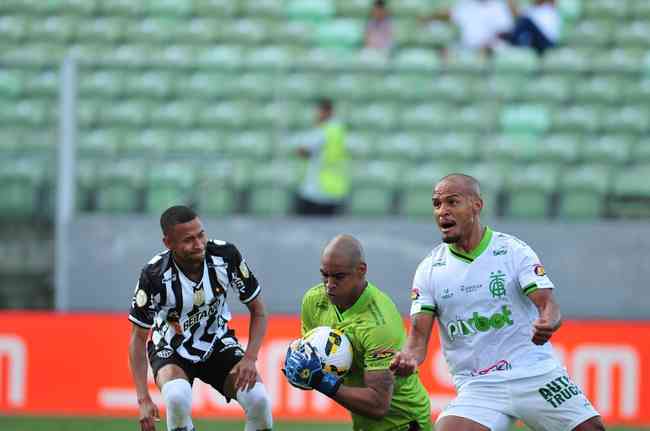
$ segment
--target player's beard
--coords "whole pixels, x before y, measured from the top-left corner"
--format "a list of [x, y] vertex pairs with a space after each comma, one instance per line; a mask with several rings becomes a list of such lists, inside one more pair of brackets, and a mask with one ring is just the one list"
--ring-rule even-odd
[[460, 235], [448, 236], [444, 236], [443, 234], [442, 241], [445, 243], [449, 244], [453, 244], [457, 243], [460, 239]]

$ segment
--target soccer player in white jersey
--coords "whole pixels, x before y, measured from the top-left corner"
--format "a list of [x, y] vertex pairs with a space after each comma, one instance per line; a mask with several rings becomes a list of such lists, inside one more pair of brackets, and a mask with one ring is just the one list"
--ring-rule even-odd
[[434, 216], [443, 240], [419, 265], [415, 273], [412, 290], [412, 327], [405, 346], [394, 359], [390, 366], [397, 375], [407, 375], [414, 372], [426, 357], [429, 338], [434, 320], [438, 319], [442, 348], [457, 391], [457, 396], [438, 417], [435, 428], [439, 431], [506, 431], [515, 419], [520, 419], [533, 429], [549, 431], [589, 431], [604, 430], [600, 416], [557, 359], [549, 340], [561, 324], [560, 309], [553, 296], [553, 286], [535, 252], [525, 243], [513, 236], [493, 231], [480, 223], [480, 213], [483, 206], [478, 182], [472, 177], [462, 174], [451, 174], [441, 179], [434, 188], [432, 199]]
[[[208, 240], [200, 219], [192, 209], [184, 206], [173, 206], [164, 211], [160, 220], [164, 243], [168, 250], [153, 257], [143, 268], [133, 296], [129, 318], [132, 323], [132, 332], [129, 345], [129, 361], [136, 389], [142, 431], [155, 431], [155, 421], [159, 418], [158, 410], [150, 396], [147, 384], [147, 358], [167, 409], [167, 430], [172, 431], [195, 431], [191, 418], [192, 383], [197, 377], [217, 389], [227, 400], [236, 399], [246, 412], [245, 431], [271, 430], [272, 426], [271, 407], [267, 392], [257, 372], [256, 360], [267, 325], [265, 308], [260, 295], [260, 285], [238, 250], [233, 244], [217, 240]], [[233, 289], [250, 312], [249, 341], [245, 350], [227, 325], [231, 317], [226, 299], [229, 287]]]

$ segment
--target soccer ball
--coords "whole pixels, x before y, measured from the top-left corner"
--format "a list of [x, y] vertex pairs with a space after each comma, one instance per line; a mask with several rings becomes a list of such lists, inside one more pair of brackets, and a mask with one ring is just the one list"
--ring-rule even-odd
[[[321, 359], [322, 366], [324, 371], [342, 377], [349, 371], [352, 365], [353, 355], [352, 345], [347, 337], [341, 330], [332, 328], [327, 326], [319, 326], [309, 331], [302, 339], [310, 343], [316, 350]], [[292, 344], [292, 348], [298, 345], [298, 340]]]

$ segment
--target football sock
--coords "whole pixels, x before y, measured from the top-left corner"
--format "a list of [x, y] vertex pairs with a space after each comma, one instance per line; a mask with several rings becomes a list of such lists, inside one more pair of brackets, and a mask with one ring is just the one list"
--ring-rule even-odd
[[272, 418], [270, 401], [266, 390], [264, 384], [257, 381], [250, 391], [237, 390], [236, 399], [243, 408], [246, 414], [246, 418], [245, 431], [252, 431], [271, 430], [273, 422]]
[[193, 427], [192, 422], [190, 417], [192, 392], [190, 383], [184, 379], [174, 379], [164, 384], [161, 391], [165, 403], [167, 414], [167, 428], [171, 430], [191, 430]]

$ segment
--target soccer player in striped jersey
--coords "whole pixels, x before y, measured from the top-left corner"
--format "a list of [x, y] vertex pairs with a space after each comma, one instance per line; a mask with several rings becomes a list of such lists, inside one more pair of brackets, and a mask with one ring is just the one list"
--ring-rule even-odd
[[512, 235], [494, 231], [480, 223], [480, 213], [483, 206], [478, 182], [472, 177], [461, 174], [452, 174], [445, 177], [435, 186], [432, 198], [434, 215], [443, 240], [418, 266], [413, 280], [411, 313], [413, 324], [405, 347], [393, 360], [391, 367], [398, 375], [410, 375], [425, 358], [434, 319], [438, 320], [442, 349], [457, 390], [457, 396], [439, 416], [436, 425], [437, 431], [506, 431], [517, 417], [533, 429], [551, 431], [591, 431], [604, 430], [600, 416], [576, 384], [570, 379], [548, 341], [561, 324], [560, 309], [553, 296], [554, 287], [535, 252], [526, 244]]
[[353, 365], [344, 378], [323, 372], [320, 360], [314, 352], [308, 355], [298, 349], [287, 354], [284, 371], [290, 383], [301, 389], [310, 387], [330, 397], [352, 413], [354, 431], [431, 431], [429, 397], [417, 374], [396, 378], [388, 368], [392, 358], [405, 342], [406, 334], [402, 318], [392, 300], [374, 285], [366, 280], [367, 267], [361, 245], [356, 239], [348, 235], [339, 235], [329, 242], [322, 253], [320, 270], [323, 282], [309, 289], [303, 297], [301, 312], [301, 331], [303, 335], [318, 326], [329, 326], [341, 330], [351, 342], [353, 350]]
[[[129, 318], [132, 323], [132, 333], [129, 346], [129, 361], [137, 393], [142, 431], [155, 431], [155, 422], [158, 418], [158, 409], [151, 399], [147, 385], [147, 358], [150, 364], [167, 409], [167, 429], [171, 431], [194, 431], [191, 417], [191, 386], [194, 379], [198, 378], [214, 387], [228, 400], [235, 398], [246, 412], [245, 431], [270, 430], [272, 426], [271, 408], [267, 392], [257, 372], [256, 360], [267, 325], [266, 311], [260, 295], [260, 285], [236, 247], [232, 244], [217, 240], [208, 240], [200, 219], [192, 209], [184, 206], [172, 206], [163, 213], [160, 220], [164, 244], [168, 250], [153, 257], [143, 268], [133, 296]], [[241, 346], [228, 324], [231, 317], [226, 300], [228, 288], [233, 289], [250, 312], [249, 340], [246, 350]]]

